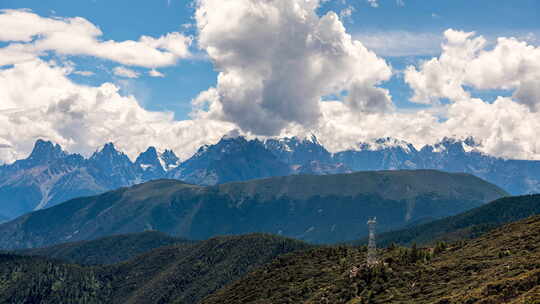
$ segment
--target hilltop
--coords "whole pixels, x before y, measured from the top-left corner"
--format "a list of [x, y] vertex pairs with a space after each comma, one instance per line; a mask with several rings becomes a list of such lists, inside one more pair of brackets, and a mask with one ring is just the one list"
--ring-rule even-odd
[[[420, 303], [437, 303], [441, 304], [460, 303], [537, 303], [540, 298], [540, 216], [535, 216], [497, 229], [477, 239], [453, 244], [440, 244], [435, 249], [405, 248], [396, 247], [380, 250], [380, 258], [383, 263], [373, 269], [361, 267], [366, 257], [365, 247], [323, 247], [280, 257], [203, 300], [202, 304], [265, 303], [271, 304], [288, 303]], [[361, 266], [356, 274], [350, 275], [354, 266]]]

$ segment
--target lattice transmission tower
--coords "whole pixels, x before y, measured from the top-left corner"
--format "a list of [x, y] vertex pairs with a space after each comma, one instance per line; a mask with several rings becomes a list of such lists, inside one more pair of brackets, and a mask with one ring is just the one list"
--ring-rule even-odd
[[367, 225], [368, 223], [369, 233], [368, 251], [367, 254], [367, 265], [370, 266], [376, 265], [378, 262], [377, 252], [376, 245], [376, 217], [373, 217], [368, 220]]

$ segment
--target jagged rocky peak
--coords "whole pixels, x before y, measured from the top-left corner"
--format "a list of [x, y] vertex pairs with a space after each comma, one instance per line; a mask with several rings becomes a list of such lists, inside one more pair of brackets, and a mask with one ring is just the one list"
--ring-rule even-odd
[[470, 136], [463, 141], [463, 142], [469, 146], [472, 147], [480, 147], [481, 145], [481, 143], [477, 141], [474, 137]]
[[99, 156], [107, 156], [123, 154], [117, 150], [114, 144], [115, 143], [109, 142], [104, 145], [101, 150], [96, 151], [93, 155], [92, 158]]
[[144, 152], [139, 155], [136, 160], [135, 164], [144, 170], [151, 168], [155, 169], [168, 171], [176, 167], [180, 164], [180, 160], [175, 154], [172, 150], [166, 150], [162, 153], [158, 152], [155, 147], [151, 146]]
[[407, 153], [412, 153], [417, 152], [416, 148], [410, 143], [406, 141], [390, 137], [385, 137], [383, 138], [377, 138], [366, 142], [362, 142], [358, 144], [358, 150], [361, 151], [369, 150], [370, 151], [376, 151], [390, 149], [400, 149]]
[[117, 150], [114, 144], [111, 142], [104, 145], [102, 149], [96, 152], [91, 156], [90, 161], [104, 164], [107, 163], [125, 163], [125, 165], [131, 164], [131, 162], [126, 154]]
[[41, 139], [38, 139], [35, 144], [33, 150], [27, 160], [36, 163], [45, 163], [65, 157], [67, 154], [62, 150], [61, 146], [50, 141], [46, 141]]
[[135, 164], [144, 170], [146, 170], [150, 168], [160, 170], [164, 170], [164, 169], [159, 159], [159, 156], [157, 151], [155, 147], [151, 146], [144, 152], [140, 154], [137, 158], [135, 162]]
[[481, 145], [472, 137], [470, 136], [464, 139], [460, 139], [455, 137], [444, 137], [441, 141], [437, 143], [432, 146], [427, 146], [427, 149], [436, 152], [443, 153], [441, 152], [450, 153], [461, 153], [474, 151], [478, 151]]
[[318, 139], [315, 134], [311, 134], [310, 141], [314, 144], [320, 145], [319, 141], [318, 140]]
[[224, 135], [216, 145], [228, 144], [232, 144], [245, 143], [249, 141], [243, 136], [239, 134], [235, 133], [230, 133], [225, 135]]
[[153, 165], [160, 164], [159, 162], [159, 158], [158, 153], [155, 147], [151, 146], [146, 151], [141, 153], [137, 158], [135, 162], [137, 164], [144, 164]]
[[180, 160], [175, 153], [171, 150], [166, 150], [162, 153], [161, 153], [159, 158], [162, 163], [162, 167], [167, 171], [168, 171], [176, 167], [180, 164]]
[[322, 147], [317, 138], [314, 134], [309, 135], [311, 136], [301, 137], [295, 136], [291, 137], [275, 138], [266, 139], [264, 142], [266, 146], [272, 148], [291, 152], [296, 148], [300, 146], [313, 146]]
[[236, 136], [226, 135], [221, 138], [221, 139], [217, 144], [208, 146], [205, 150], [211, 150], [215, 153], [216, 152], [228, 154], [226, 153], [233, 153], [237, 152], [242, 151], [251, 147], [256, 146], [262, 143], [257, 139], [249, 140], [245, 137], [241, 135]]

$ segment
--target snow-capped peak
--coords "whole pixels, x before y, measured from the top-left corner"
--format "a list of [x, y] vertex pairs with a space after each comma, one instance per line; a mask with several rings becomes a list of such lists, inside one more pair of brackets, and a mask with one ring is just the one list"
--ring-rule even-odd
[[446, 152], [452, 150], [457, 151], [455, 150], [466, 152], [479, 151], [481, 145], [472, 137], [468, 137], [464, 139], [460, 139], [455, 137], [444, 137], [441, 141], [437, 143], [432, 146], [433, 152], [439, 153]]
[[158, 158], [159, 161], [162, 167], [165, 171], [169, 171], [179, 166], [180, 162], [180, 160], [175, 154], [172, 150], [165, 150], [163, 153], [159, 153]]
[[403, 150], [404, 152], [409, 153], [414, 152], [415, 149], [413, 145], [405, 141], [390, 137], [384, 138], [378, 138], [371, 141], [365, 142], [358, 145], [359, 150], [378, 151], [388, 149], [399, 148]]

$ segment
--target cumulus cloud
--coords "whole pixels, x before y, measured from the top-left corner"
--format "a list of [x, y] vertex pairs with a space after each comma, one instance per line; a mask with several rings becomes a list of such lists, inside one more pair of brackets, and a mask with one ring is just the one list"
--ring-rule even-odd
[[[481, 143], [480, 150], [488, 154], [506, 158], [529, 159], [540, 159], [540, 142], [536, 140], [535, 132], [540, 126], [540, 118], [538, 114], [531, 112], [528, 108], [513, 101], [509, 98], [500, 97], [494, 103], [488, 103], [478, 99], [460, 101], [449, 105], [417, 111], [397, 111], [386, 113], [353, 113], [340, 102], [325, 102], [322, 106], [323, 119], [316, 130], [319, 140], [333, 152], [357, 148], [358, 143], [388, 136], [413, 143], [417, 148], [436, 143], [444, 137], [454, 137], [463, 139], [472, 136]], [[310, 129], [288, 128], [284, 134], [288, 135], [299, 134], [309, 134]]]
[[135, 97], [120, 95], [118, 87], [111, 83], [105, 83], [96, 87], [75, 84], [67, 77], [70, 69], [36, 59], [32, 61], [17, 64], [12, 67], [0, 70], [0, 143], [4, 148], [0, 150], [0, 160], [6, 162], [27, 156], [38, 137], [55, 141], [70, 151], [82, 153], [88, 155], [104, 143], [111, 141], [133, 157], [151, 144], [161, 149], [172, 148], [184, 158], [193, 153], [200, 145], [216, 141], [224, 134], [235, 128], [229, 123], [201, 119], [195, 120], [175, 121], [173, 113], [148, 111], [141, 107]]
[[[211, 110], [196, 112], [209, 118], [234, 122], [244, 131], [259, 135], [277, 135], [291, 123], [311, 127], [316, 126], [321, 116], [320, 101], [323, 96], [334, 94], [338, 95], [344, 91], [355, 91], [344, 102], [352, 110], [364, 111], [368, 105], [374, 105], [369, 111], [388, 109], [391, 101], [386, 91], [375, 86], [391, 78], [392, 72], [386, 62], [349, 35], [336, 13], [330, 12], [320, 17], [315, 13], [320, 1], [296, 0], [241, 0], [224, 2], [220, 0], [198, 0], [196, 14], [199, 46], [206, 51], [220, 73], [216, 88], [200, 96], [195, 105], [204, 105]], [[207, 103], [201, 102], [203, 96], [211, 96]]]
[[137, 78], [141, 75], [139, 73], [131, 69], [125, 68], [127, 67], [117, 66], [119, 67], [115, 67], [113, 70], [114, 75], [127, 78]]
[[405, 74], [405, 79], [414, 91], [413, 101], [418, 103], [431, 104], [437, 102], [442, 98], [446, 98], [452, 101], [457, 101], [470, 99], [470, 94], [465, 88], [466, 86], [481, 90], [512, 90], [516, 101], [527, 106], [532, 111], [538, 111], [540, 107], [540, 52], [539, 48], [513, 38], [498, 38], [494, 48], [487, 49], [487, 40], [481, 36], [475, 36], [475, 32], [463, 32], [450, 29], [445, 32], [446, 42], [442, 45], [443, 51], [440, 56], [423, 63], [419, 68], [409, 67]]
[[119, 42], [111, 40], [104, 41], [99, 38], [103, 35], [100, 29], [89, 21], [81, 17], [69, 18], [45, 18], [27, 10], [0, 10], [0, 41], [11, 42], [5, 47], [0, 49], [0, 66], [24, 62], [51, 51], [63, 55], [83, 55], [92, 56], [117, 62], [126, 65], [138, 66], [152, 68], [174, 65], [180, 58], [186, 58], [190, 56], [189, 47], [192, 39], [177, 32], [169, 33], [158, 38], [143, 36], [137, 41], [128, 40]]

